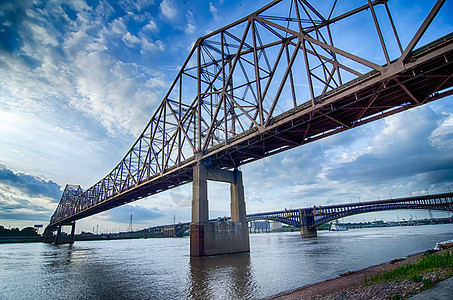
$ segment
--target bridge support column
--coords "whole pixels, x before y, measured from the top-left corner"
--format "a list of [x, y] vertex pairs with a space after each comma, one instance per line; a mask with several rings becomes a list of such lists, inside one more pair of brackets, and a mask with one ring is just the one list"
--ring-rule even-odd
[[304, 209], [299, 211], [300, 212], [301, 234], [302, 238], [308, 238], [317, 237], [317, 229], [311, 226], [314, 224], [314, 219], [313, 210]]
[[75, 222], [70, 223], [72, 224], [67, 224], [72, 227], [71, 230], [71, 234], [68, 236], [63, 236], [61, 230], [64, 225], [60, 223], [61, 224], [57, 225], [57, 231], [54, 242], [55, 245], [62, 244], [73, 244], [75, 240]]
[[75, 222], [72, 222], [71, 227], [72, 225], [70, 239], [68, 243], [73, 244], [75, 240]]
[[[244, 191], [241, 172], [238, 170], [231, 171], [211, 168], [206, 167], [205, 163], [200, 163], [193, 169], [193, 189], [192, 212], [192, 222], [190, 226], [190, 255], [194, 257], [243, 252], [250, 252], [248, 226], [246, 218]], [[210, 223], [208, 213], [207, 180], [227, 182], [231, 184], [231, 222], [220, 222]]]
[[54, 242], [55, 245], [60, 244], [61, 238], [61, 232], [62, 226], [60, 223], [57, 227], [57, 231]]

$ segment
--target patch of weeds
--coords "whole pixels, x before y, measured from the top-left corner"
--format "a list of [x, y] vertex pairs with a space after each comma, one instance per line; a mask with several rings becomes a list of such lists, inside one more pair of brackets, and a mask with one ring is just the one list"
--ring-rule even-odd
[[431, 281], [430, 279], [423, 279], [422, 284], [423, 282], [423, 287], [424, 289], [428, 289], [434, 286], [436, 283]]
[[416, 282], [420, 282], [422, 278], [421, 277], [420, 273], [425, 272], [430, 272], [435, 270], [438, 268], [453, 268], [453, 255], [448, 252], [441, 255], [433, 254], [429, 254], [425, 256], [422, 260], [415, 264], [408, 264], [386, 272], [372, 276], [369, 279], [365, 278], [365, 283], [370, 284], [374, 282], [383, 281], [389, 281], [407, 278], [409, 278]]
[[410, 279], [415, 282], [421, 282], [423, 278], [421, 274], [414, 274], [410, 276]]

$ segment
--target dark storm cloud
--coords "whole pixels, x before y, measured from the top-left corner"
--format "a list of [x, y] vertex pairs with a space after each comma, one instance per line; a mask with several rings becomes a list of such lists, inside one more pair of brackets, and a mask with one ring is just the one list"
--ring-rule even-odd
[[146, 208], [141, 206], [127, 205], [122, 206], [103, 213], [107, 218], [109, 220], [117, 223], [121, 223], [125, 224], [129, 223], [130, 219], [131, 213], [133, 217], [133, 223], [149, 223], [153, 220], [158, 219], [164, 216], [157, 208], [151, 209]]
[[58, 202], [61, 196], [62, 191], [60, 185], [52, 181], [26, 174], [18, 172], [14, 172], [3, 165], [0, 165], [0, 184], [7, 186], [13, 187], [19, 190], [25, 194], [31, 197], [48, 197], [54, 200], [54, 202]]

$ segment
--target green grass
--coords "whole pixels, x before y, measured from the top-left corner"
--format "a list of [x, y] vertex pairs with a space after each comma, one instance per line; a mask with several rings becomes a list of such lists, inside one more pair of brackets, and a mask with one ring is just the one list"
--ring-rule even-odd
[[[380, 281], [388, 281], [404, 279], [408, 278], [416, 282], [421, 282], [423, 277], [421, 273], [434, 271], [440, 268], [449, 268], [451, 275], [453, 271], [453, 255], [448, 252], [441, 255], [433, 254], [428, 254], [418, 263], [401, 266], [393, 270], [390, 270], [380, 274], [373, 276], [369, 278], [365, 278], [365, 284], [371, 284]], [[423, 280], [423, 284], [425, 288], [429, 288], [435, 284], [428, 279]]]

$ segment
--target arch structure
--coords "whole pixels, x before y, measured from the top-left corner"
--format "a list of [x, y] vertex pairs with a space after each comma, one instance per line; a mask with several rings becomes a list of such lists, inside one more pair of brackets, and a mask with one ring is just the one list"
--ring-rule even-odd
[[[358, 214], [381, 211], [408, 209], [436, 210], [441, 211], [453, 211], [453, 193], [446, 193], [442, 194], [428, 195], [404, 198], [400, 198], [383, 200], [323, 206], [315, 206], [311, 208], [294, 209], [272, 212], [247, 215], [248, 221], [259, 220], [272, 220], [296, 227], [310, 231], [315, 234], [317, 227], [325, 223], [341, 218]], [[302, 236], [310, 237], [310, 234], [304, 234], [302, 231]]]
[[[424, 33], [435, 23], [446, 0], [437, 0], [433, 7], [426, 10], [424, 20], [414, 20], [419, 26], [401, 40], [395, 20], [403, 17], [391, 12], [391, 3], [383, 0], [365, 0], [353, 4], [349, 1], [311, 4], [308, 0], [275, 0], [249, 15], [198, 39], [147, 125], [124, 157], [106, 176], [82, 192], [79, 186], [67, 186], [58, 206], [51, 217], [46, 233], [54, 232], [61, 224], [71, 224], [77, 220], [144, 198], [193, 181], [195, 169], [202, 164], [210, 168], [214, 174], [218, 170], [234, 170], [240, 166], [371, 122], [430, 102], [453, 94], [453, 32], [442, 36], [428, 36]], [[353, 45], [352, 40], [373, 50], [361, 52]]]
[[[438, 194], [401, 198], [343, 204], [324, 206], [316, 206], [308, 208], [292, 209], [287, 209], [278, 211], [250, 214], [246, 216], [248, 222], [263, 220], [275, 221], [299, 228], [305, 224], [301, 221], [301, 216], [313, 216], [314, 220], [314, 224], [308, 225], [309, 229], [314, 229], [321, 225], [337, 219], [353, 215], [372, 212], [394, 210], [407, 209], [447, 211], [453, 212], [453, 193]], [[166, 229], [172, 231], [175, 236], [180, 236], [189, 229], [190, 222], [183, 222], [185, 223], [170, 224], [151, 227], [149, 232], [160, 233]], [[232, 218], [224, 218], [209, 219], [209, 223], [224, 222], [230, 222]], [[306, 211], [305, 215], [302, 211]]]

